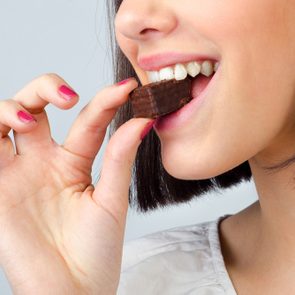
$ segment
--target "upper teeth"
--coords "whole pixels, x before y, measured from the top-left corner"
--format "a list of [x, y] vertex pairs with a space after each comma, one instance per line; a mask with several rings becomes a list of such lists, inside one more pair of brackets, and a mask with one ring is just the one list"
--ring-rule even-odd
[[173, 66], [169, 66], [159, 70], [160, 71], [147, 71], [148, 78], [150, 83], [156, 82], [164, 80], [172, 80], [170, 79], [182, 80], [186, 78], [188, 74], [192, 77], [196, 77], [200, 73], [208, 77], [212, 75], [217, 69], [219, 65], [218, 61], [213, 64], [213, 61], [206, 60], [201, 63], [194, 61], [184, 64], [179, 63]]

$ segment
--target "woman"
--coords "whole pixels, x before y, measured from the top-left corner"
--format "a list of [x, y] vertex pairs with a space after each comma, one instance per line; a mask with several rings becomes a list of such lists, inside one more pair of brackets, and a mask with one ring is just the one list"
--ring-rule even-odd
[[[293, 174], [295, 126], [294, 122], [295, 48], [295, 2], [274, 0], [184, 1], [125, 0], [113, 2], [116, 9], [115, 28], [117, 41], [128, 62], [126, 67], [121, 57], [117, 77], [136, 76], [142, 85], [149, 83], [151, 75], [147, 73], [173, 64], [205, 60], [219, 65], [212, 79], [205, 69], [193, 92], [196, 98], [178, 113], [155, 122], [146, 118], [132, 119], [122, 124], [128, 117], [128, 94], [140, 84], [133, 78], [105, 88], [83, 109], [74, 123], [63, 145], [59, 146], [52, 140], [44, 107], [50, 102], [62, 109], [67, 109], [77, 103], [78, 96], [62, 78], [52, 73], [35, 79], [12, 98], [0, 102], [0, 129], [2, 136], [0, 143], [1, 230], [0, 261], [16, 294], [117, 294], [202, 294], [295, 294], [294, 273], [294, 186]], [[188, 201], [195, 195], [219, 187], [227, 187], [253, 176], [260, 200], [237, 214], [206, 224], [163, 232], [133, 242], [128, 251], [136, 249], [137, 253], [125, 258], [120, 282], [122, 249], [132, 165], [141, 142], [140, 150], [136, 158], [135, 183], [138, 191], [137, 200], [140, 210], [145, 211], [172, 203]], [[106, 128], [121, 105], [114, 127], [120, 126], [111, 139], [106, 150], [100, 179], [95, 188], [91, 183], [91, 166], [104, 137]], [[152, 156], [148, 170], [159, 172], [149, 180], [144, 176], [143, 155]], [[217, 242], [212, 250], [206, 240], [209, 229], [214, 235], [210, 240]], [[204, 247], [190, 251], [192, 237]], [[12, 127], [14, 131], [16, 152], [7, 134]], [[156, 253], [153, 246], [155, 241], [161, 246], [166, 245], [161, 253]], [[177, 247], [168, 253], [175, 232]], [[189, 240], [179, 240], [186, 232]], [[162, 149], [158, 154], [159, 141]], [[158, 243], [159, 236], [164, 238]]]

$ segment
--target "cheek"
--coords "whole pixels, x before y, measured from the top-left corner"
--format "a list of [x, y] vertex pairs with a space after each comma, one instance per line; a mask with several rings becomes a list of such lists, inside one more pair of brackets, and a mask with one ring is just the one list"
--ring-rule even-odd
[[293, 128], [290, 132], [294, 132], [294, 100], [294, 87], [277, 86], [276, 79], [269, 84], [258, 83], [255, 79], [244, 83], [244, 77], [240, 76], [233, 81], [227, 77], [221, 77], [219, 86], [213, 94], [209, 97], [205, 108], [201, 110], [185, 128], [185, 130], [177, 130], [171, 138], [160, 138], [163, 164], [168, 173], [179, 179], [207, 179], [223, 173], [241, 164], [264, 150], [287, 128]]
[[119, 33], [117, 29], [115, 32], [116, 38], [117, 43], [121, 50], [127, 58], [132, 64], [136, 64], [136, 58], [138, 54], [138, 46], [136, 46], [136, 43], [125, 37], [120, 33]]
[[[209, 97], [206, 106], [190, 123], [187, 127], [170, 140], [161, 138], [161, 146], [163, 164], [168, 173], [177, 178], [186, 179], [205, 179], [219, 175], [237, 166], [256, 155], [271, 144], [287, 126], [294, 128], [294, 87], [295, 83], [294, 48], [290, 47], [290, 39], [286, 35], [282, 11], [275, 11], [277, 1], [268, 2], [262, 1], [256, 6], [243, 2], [235, 2], [240, 9], [233, 11], [233, 3], [230, 9], [225, 6], [218, 7], [211, 11], [211, 16], [204, 9], [194, 23], [206, 38], [214, 40], [222, 52], [223, 66], [221, 79], [215, 92]], [[279, 21], [274, 25], [274, 17]], [[213, 11], [217, 11], [215, 17]]]
[[119, 46], [123, 53], [131, 64], [136, 74], [142, 85], [148, 84], [149, 82], [147, 75], [137, 64], [138, 48], [138, 47], [135, 43], [116, 32], [116, 36], [117, 42]]

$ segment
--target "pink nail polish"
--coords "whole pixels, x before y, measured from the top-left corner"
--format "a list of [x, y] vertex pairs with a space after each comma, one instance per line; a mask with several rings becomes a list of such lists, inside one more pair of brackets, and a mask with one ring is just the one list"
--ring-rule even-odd
[[36, 122], [36, 119], [31, 115], [25, 112], [21, 111], [20, 110], [17, 114], [19, 118], [22, 122], [27, 123], [34, 121]]
[[74, 97], [78, 95], [76, 92], [65, 85], [63, 85], [58, 89], [60, 94], [64, 99], [68, 101], [72, 99]]
[[143, 131], [142, 131], [140, 139], [143, 140], [153, 127], [153, 126], [155, 122], [156, 121], [152, 121], [148, 123], [147, 124]]
[[123, 80], [117, 83], [118, 86], [123, 85], [128, 83], [132, 78], [128, 78], [128, 79]]

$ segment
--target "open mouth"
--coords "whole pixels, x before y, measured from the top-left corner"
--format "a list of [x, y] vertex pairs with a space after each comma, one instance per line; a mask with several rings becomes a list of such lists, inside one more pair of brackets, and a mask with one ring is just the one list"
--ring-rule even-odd
[[191, 93], [192, 99], [194, 99], [198, 97], [204, 90], [210, 82], [213, 77], [215, 74], [214, 72], [214, 74], [208, 77], [201, 74], [202, 75], [199, 75], [195, 78], [191, 78], [192, 80], [192, 84]]
[[[177, 109], [178, 109], [184, 105], [190, 100], [197, 97], [206, 87], [214, 75], [217, 70], [219, 66], [219, 62], [216, 61], [214, 62], [210, 60], [199, 61], [201, 62], [193, 61], [184, 64], [178, 63], [174, 65], [165, 67], [157, 71], [148, 71], [147, 74], [151, 83], [160, 81], [165, 80], [167, 81], [172, 80], [178, 80], [179, 82], [182, 80], [190, 80], [191, 87], [189, 96], [187, 96], [185, 104], [180, 104]], [[166, 115], [167, 114], [162, 114], [162, 117]], [[187, 98], [190, 97], [190, 99]]]
[[212, 88], [213, 83], [219, 75], [219, 69], [210, 76], [200, 74], [194, 78], [189, 76], [186, 78], [191, 79], [192, 83], [191, 90], [191, 95], [192, 99], [186, 104], [179, 109], [175, 111], [157, 118], [155, 124], [155, 129], [160, 131], [166, 129], [171, 129], [172, 127], [176, 127], [183, 123], [192, 116], [196, 114], [197, 110], [200, 106], [204, 100], [208, 91]]

